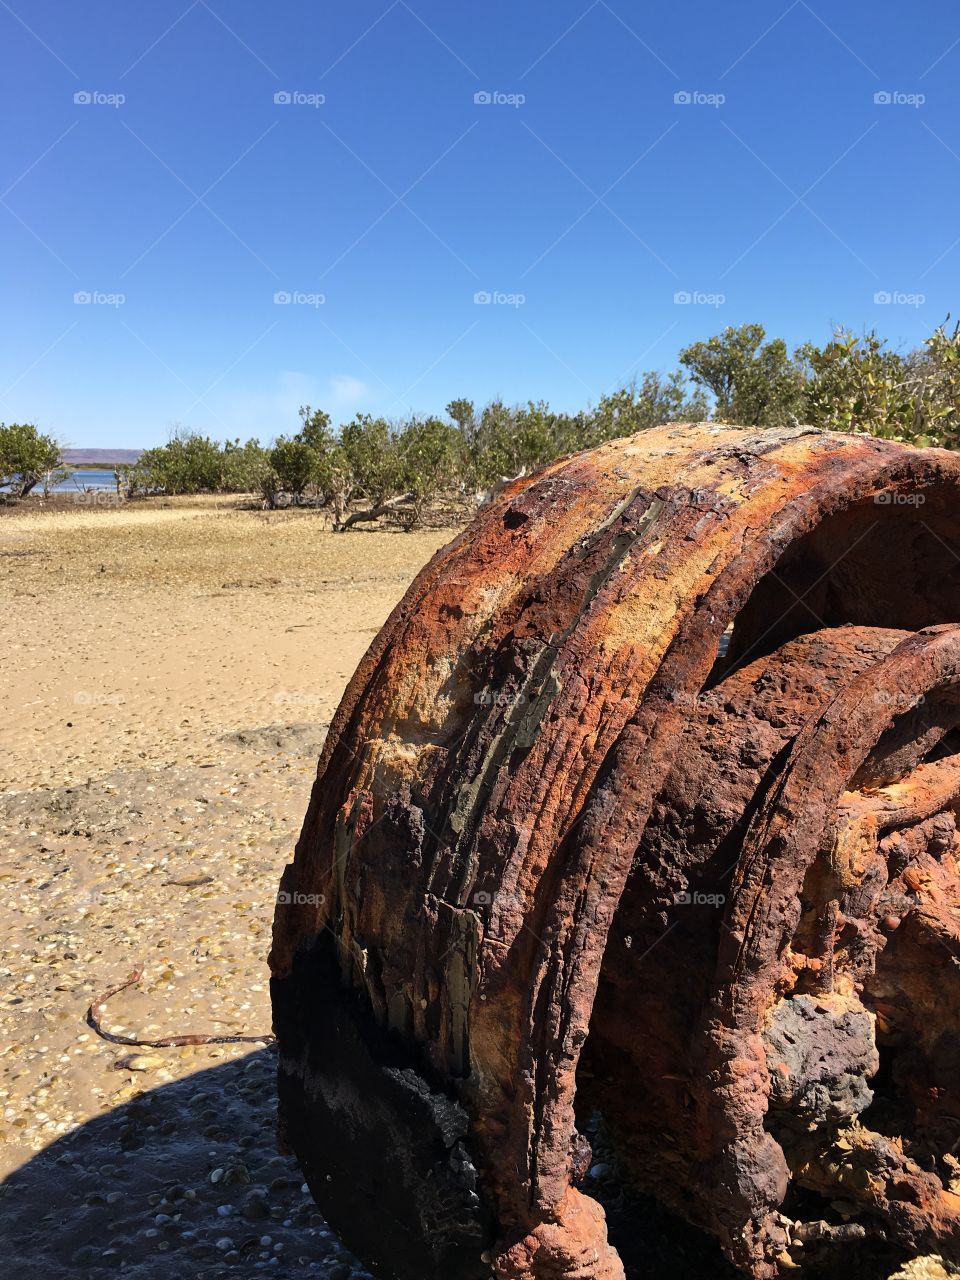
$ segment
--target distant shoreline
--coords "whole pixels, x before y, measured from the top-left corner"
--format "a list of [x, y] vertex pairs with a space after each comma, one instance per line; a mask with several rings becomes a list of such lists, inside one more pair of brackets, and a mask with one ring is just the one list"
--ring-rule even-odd
[[111, 467], [117, 465], [135, 465], [144, 451], [139, 449], [131, 449], [65, 448], [60, 452], [64, 465], [75, 469]]

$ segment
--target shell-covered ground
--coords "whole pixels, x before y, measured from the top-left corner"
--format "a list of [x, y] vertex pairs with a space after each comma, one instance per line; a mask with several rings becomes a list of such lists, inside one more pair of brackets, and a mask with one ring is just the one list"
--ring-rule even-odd
[[26, 1278], [97, 1277], [119, 1269], [142, 1278], [243, 1275], [346, 1277], [365, 1274], [337, 1241], [314, 1208], [293, 1161], [275, 1150], [274, 1052], [252, 1043], [140, 1049], [105, 1042], [84, 1021], [90, 1001], [142, 964], [143, 980], [107, 1005], [106, 1028], [146, 1040], [185, 1034], [254, 1035], [271, 1030], [266, 957], [279, 876], [296, 840], [328, 721], [353, 667], [417, 570], [450, 533], [330, 532], [314, 512], [263, 513], [205, 501], [46, 513], [26, 507], [0, 520], [0, 595], [2, 599], [0, 861], [3, 921], [0, 930], [0, 1234], [10, 1273]]

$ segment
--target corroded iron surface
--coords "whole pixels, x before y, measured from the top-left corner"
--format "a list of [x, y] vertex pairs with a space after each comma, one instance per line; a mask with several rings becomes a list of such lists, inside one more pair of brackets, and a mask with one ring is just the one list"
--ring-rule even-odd
[[960, 885], [956, 812], [960, 779], [960, 462], [950, 454], [800, 428], [754, 432], [702, 424], [661, 428], [569, 458], [512, 485], [423, 570], [366, 655], [331, 726], [295, 859], [282, 878], [271, 951], [282, 1136], [298, 1155], [315, 1197], [350, 1243], [385, 1277], [617, 1280], [624, 1270], [584, 1176], [598, 1130], [625, 1178], [715, 1235], [736, 1267], [761, 1280], [867, 1249], [895, 1261], [917, 1250], [956, 1254], [960, 1240]]

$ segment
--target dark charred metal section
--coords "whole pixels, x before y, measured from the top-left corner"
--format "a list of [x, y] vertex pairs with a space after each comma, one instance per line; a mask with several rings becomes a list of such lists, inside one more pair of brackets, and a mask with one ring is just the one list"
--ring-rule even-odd
[[[477, 1280], [493, 1274], [481, 1256], [492, 1245], [492, 1224], [478, 1194], [478, 1176], [468, 1145], [469, 1118], [461, 1105], [444, 1090], [433, 1088], [410, 1064], [400, 1045], [379, 1026], [356, 994], [345, 997], [331, 947], [322, 946], [297, 958], [293, 982], [279, 985], [275, 1001], [276, 1025], [283, 1028], [286, 1052], [299, 1052], [299, 1068], [279, 1073], [282, 1145], [296, 1150], [315, 1201], [348, 1239], [375, 1239], [378, 1254], [391, 1260], [386, 1274], [454, 1276]], [[315, 1001], [326, 1013], [320, 1034], [302, 1034]], [[310, 1005], [298, 1008], [298, 1000], [309, 991]]]
[[281, 1133], [301, 1161], [315, 1198], [351, 1245], [384, 1277], [619, 1280], [624, 1272], [598, 1203], [583, 1189], [592, 1133], [602, 1131], [626, 1180], [716, 1236], [733, 1265], [756, 1280], [837, 1264], [859, 1248], [892, 1264], [917, 1252], [960, 1252], [960, 626], [960, 462], [951, 454], [801, 428], [755, 432], [706, 424], [660, 428], [562, 461], [511, 487], [421, 573], [361, 663], [332, 725], [296, 854], [281, 883], [271, 959], [280, 1066]]

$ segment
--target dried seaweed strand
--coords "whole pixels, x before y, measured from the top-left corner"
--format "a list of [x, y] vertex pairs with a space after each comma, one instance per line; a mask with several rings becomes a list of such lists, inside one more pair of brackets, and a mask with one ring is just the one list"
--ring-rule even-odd
[[169, 1047], [231, 1043], [272, 1043], [276, 1038], [271, 1034], [247, 1036], [243, 1035], [188, 1035], [149, 1039], [114, 1034], [105, 1030], [101, 1022], [107, 1001], [128, 987], [139, 983], [143, 974], [143, 966], [139, 966], [132, 971], [125, 980], [104, 992], [93, 1001], [87, 1012], [86, 1021], [102, 1039], [125, 1046], [163, 1048]]

